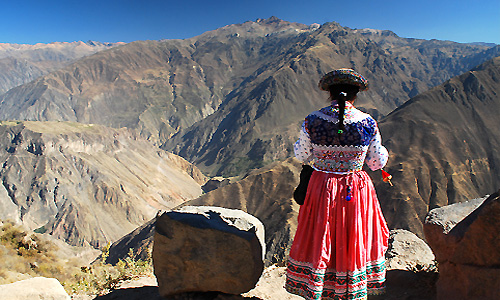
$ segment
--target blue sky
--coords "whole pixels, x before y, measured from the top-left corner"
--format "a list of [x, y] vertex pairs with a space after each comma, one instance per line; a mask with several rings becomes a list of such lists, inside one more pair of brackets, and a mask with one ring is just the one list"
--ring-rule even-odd
[[352, 28], [367, 28], [391, 30], [401, 37], [447, 40], [462, 42], [486, 42], [500, 44], [500, 0], [469, 1], [461, 0], [424, 0], [402, 1], [365, 0], [351, 1], [319, 0], [313, 1], [301, 0], [227, 0], [200, 1], [196, 0], [64, 0], [28, 1], [18, 0], [3, 0], [0, 5], [0, 43], [34, 44], [39, 43], [83, 41], [91, 40], [105, 42], [129, 42], [137, 40], [149, 40], [187, 38], [227, 25], [274, 16], [287, 21], [309, 24], [335, 21], [341, 25]]

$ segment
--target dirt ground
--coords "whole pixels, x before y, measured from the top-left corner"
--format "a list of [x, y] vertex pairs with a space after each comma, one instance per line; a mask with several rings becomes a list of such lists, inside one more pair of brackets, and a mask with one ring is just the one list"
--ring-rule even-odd
[[[263, 274], [255, 289], [242, 295], [230, 295], [216, 292], [194, 293], [186, 293], [180, 294], [166, 298], [162, 298], [159, 294], [155, 277], [144, 277], [123, 283], [119, 288], [106, 295], [93, 298], [93, 300], [140, 300], [144, 299], [155, 300], [241, 300], [245, 299], [250, 300], [299, 300], [303, 298], [288, 293], [284, 290], [285, 268], [269, 267]], [[387, 272], [386, 294], [377, 296], [369, 296], [368, 300], [435, 300], [435, 282], [437, 279], [437, 274], [424, 272], [418, 273], [400, 270], [391, 270]], [[73, 297], [74, 300], [82, 300], [85, 298]]]

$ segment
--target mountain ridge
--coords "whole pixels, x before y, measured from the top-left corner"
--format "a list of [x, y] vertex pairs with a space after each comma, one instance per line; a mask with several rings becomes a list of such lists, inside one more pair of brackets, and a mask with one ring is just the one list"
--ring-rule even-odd
[[[185, 40], [138, 41], [97, 52], [17, 87], [0, 96], [0, 120], [26, 120], [0, 123], [0, 155], [2, 159], [0, 195], [0, 216], [24, 222], [29, 228], [49, 233], [74, 245], [102, 246], [150, 220], [158, 210], [190, 203], [238, 207], [260, 217], [273, 232], [266, 243], [282, 259], [294, 229], [298, 206], [292, 203], [291, 192], [297, 183], [300, 164], [290, 157], [304, 117], [312, 111], [328, 105], [328, 95], [317, 88], [318, 79], [333, 68], [352, 67], [367, 77], [371, 84], [369, 92], [359, 94], [356, 106], [378, 118], [384, 142], [392, 154], [387, 169], [393, 176], [394, 188], [383, 184], [378, 173], [372, 173], [384, 213], [391, 227], [408, 229], [421, 236], [422, 219], [431, 208], [478, 197], [498, 189], [499, 164], [497, 127], [500, 45], [491, 48], [444, 41], [400, 38], [394, 32], [351, 29], [334, 22], [311, 26], [273, 18], [231, 25]], [[206, 180], [197, 167], [209, 175], [237, 176], [238, 182], [202, 195], [200, 185]]]
[[344, 27], [333, 21], [317, 27], [270, 18], [263, 20], [230, 25], [184, 40], [137, 41], [88, 56], [62, 69], [10, 90], [0, 98], [0, 119], [45, 120], [60, 120], [102, 124], [111, 127], [126, 127], [135, 130], [164, 149], [180, 155], [199, 166], [206, 174], [233, 176], [275, 160], [284, 159], [292, 154], [291, 147], [301, 121], [307, 113], [326, 105], [328, 96], [317, 89], [317, 81], [324, 73], [338, 67], [353, 67], [371, 81], [371, 90], [359, 95], [358, 106], [378, 119], [387, 114], [411, 97], [469, 69], [473, 63], [484, 61], [500, 53], [500, 47], [473, 46], [450, 42], [420, 40], [400, 38], [393, 33], [376, 34]]
[[[240, 96], [242, 101], [229, 109], [216, 111], [214, 115], [222, 115], [217, 117], [211, 116], [202, 120], [191, 128], [182, 130], [162, 146], [191, 160], [196, 162], [198, 166], [212, 174], [223, 175], [230, 175], [240, 172], [238, 168], [245, 169], [259, 167], [265, 163], [277, 159], [282, 159], [291, 155], [291, 146], [301, 121], [312, 107], [318, 108], [326, 105], [327, 100], [322, 105], [317, 99], [326, 99], [327, 95], [321, 93], [316, 87], [316, 83], [312, 76], [304, 76], [308, 71], [300, 65], [300, 61], [304, 61], [308, 58], [306, 53], [298, 59], [291, 62], [287, 65], [282, 63], [271, 77], [263, 76], [260, 83], [255, 81], [248, 91], [236, 90], [229, 101]], [[266, 140], [253, 136], [253, 144], [243, 143], [247, 148], [238, 147], [240, 139], [252, 134], [256, 135], [267, 130], [254, 124], [241, 125], [234, 123], [238, 115], [255, 123], [260, 115], [251, 105], [242, 103], [249, 100], [258, 102], [266, 96], [268, 101], [267, 108], [272, 107], [277, 101], [287, 97], [291, 99], [290, 103], [280, 103], [281, 107], [289, 112], [293, 110], [291, 114], [287, 116], [273, 115], [274, 121], [264, 121], [274, 126], [281, 126], [278, 134]], [[240, 161], [244, 158], [229, 155], [229, 159], [221, 159], [215, 169], [210, 167], [223, 155], [220, 154], [228, 148], [233, 148], [234, 153], [242, 153], [258, 157], [248, 163]], [[309, 92], [307, 96], [302, 93], [300, 84], [279, 88], [272, 88], [280, 85], [280, 81], [287, 82], [297, 82], [304, 81], [304, 77], [311, 81], [307, 82], [308, 87], [303, 89]], [[365, 108], [377, 106], [373, 104], [366, 105], [367, 99], [361, 95], [357, 103], [361, 102], [362, 110], [373, 111]], [[283, 126], [275, 118], [293, 118], [296, 122], [291, 122]], [[229, 131], [238, 129], [243, 132], [232, 134], [231, 142], [223, 137]], [[274, 151], [263, 151], [268, 153], [261, 153], [264, 146], [270, 149], [280, 149], [280, 152]], [[203, 139], [199, 136], [204, 137], [210, 141], [204, 145], [198, 142]], [[252, 88], [259, 90], [256, 97], [252, 98]], [[408, 95], [417, 94], [417, 92], [408, 88]], [[234, 165], [233, 170], [227, 170], [228, 163]], [[320, 73], [325, 73], [332, 68], [325, 67]], [[185, 149], [179, 146], [187, 139]], [[245, 133], [244, 125], [252, 129]], [[319, 45], [312, 44], [311, 48], [315, 50]], [[500, 53], [500, 47], [491, 52]], [[286, 96], [282, 95], [287, 92], [287, 88], [292, 89]], [[243, 106], [249, 106], [247, 110], [242, 112]], [[223, 149], [213, 145], [225, 145]], [[339, 26], [335, 24], [327, 24], [327, 26]], [[457, 43], [446, 42], [446, 44], [453, 45]], [[292, 91], [300, 97], [291, 95]], [[282, 133], [288, 133], [288, 136], [283, 136]], [[318, 79], [321, 74], [316, 74]], [[304, 98], [304, 103], [299, 99]], [[231, 125], [224, 126], [227, 122]], [[434, 82], [440, 82], [436, 78]], [[381, 49], [382, 53], [387, 50]], [[260, 90], [266, 91], [263, 94]], [[221, 135], [222, 139], [217, 140]], [[223, 169], [218, 169], [221, 165]]]
[[18, 44], [0, 43], [0, 95], [14, 87], [31, 81], [50, 72], [59, 69], [75, 60], [88, 55], [123, 44], [125, 43], [106, 43], [90, 41], [86, 42], [78, 41], [80, 42], [57, 42], [46, 44], [40, 43], [32, 45], [26, 44]]

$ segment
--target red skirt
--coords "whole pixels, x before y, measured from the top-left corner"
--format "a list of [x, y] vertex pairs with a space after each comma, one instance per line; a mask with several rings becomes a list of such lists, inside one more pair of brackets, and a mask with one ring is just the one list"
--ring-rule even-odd
[[287, 268], [287, 275], [285, 287], [288, 292], [299, 295], [306, 299], [367, 299], [368, 294], [383, 294], [385, 278], [385, 253], [387, 249], [389, 232], [379, 204], [373, 184], [368, 174], [364, 171], [343, 175], [314, 171], [310, 180], [305, 201], [301, 207], [298, 218], [298, 226], [290, 252]]

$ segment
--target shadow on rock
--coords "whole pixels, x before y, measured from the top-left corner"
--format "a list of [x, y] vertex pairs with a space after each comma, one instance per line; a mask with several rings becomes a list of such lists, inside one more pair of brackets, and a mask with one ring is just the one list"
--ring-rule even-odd
[[165, 300], [159, 294], [158, 287], [154, 286], [143, 286], [145, 287], [127, 288], [114, 290], [108, 294], [94, 298], [94, 300], [112, 300], [116, 299], [125, 300], [125, 299], [130, 300], [138, 300], [142, 299], [157, 300]]
[[164, 299], [169, 300], [240, 300], [245, 299], [250, 300], [264, 300], [256, 297], [246, 297], [239, 295], [234, 295], [217, 292], [191, 292], [189, 293], [184, 293], [169, 297], [165, 297]]
[[369, 296], [369, 300], [436, 300], [436, 292], [435, 283], [437, 279], [437, 273], [427, 272], [414, 272], [406, 270], [388, 270], [386, 278], [386, 294], [378, 296]]
[[240, 295], [232, 295], [216, 292], [193, 292], [177, 294], [178, 295], [162, 298], [159, 294], [157, 286], [148, 286], [145, 287], [118, 289], [106, 295], [97, 297], [93, 300], [140, 300], [144, 299], [153, 300], [241, 300], [245, 299], [250, 300], [264, 300], [256, 297], [244, 297]]

